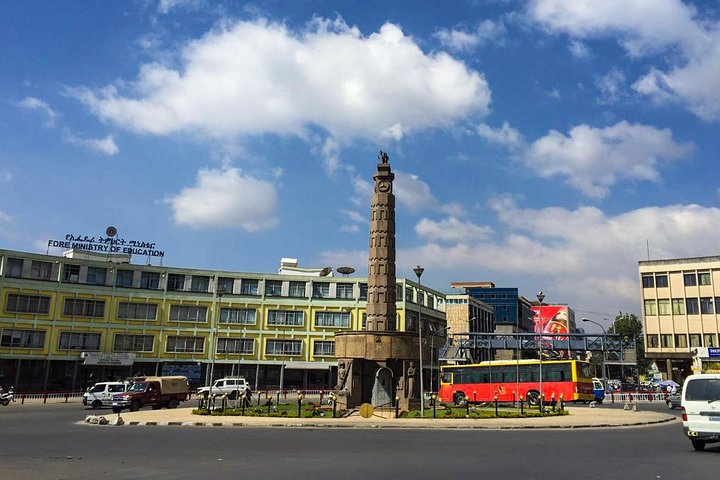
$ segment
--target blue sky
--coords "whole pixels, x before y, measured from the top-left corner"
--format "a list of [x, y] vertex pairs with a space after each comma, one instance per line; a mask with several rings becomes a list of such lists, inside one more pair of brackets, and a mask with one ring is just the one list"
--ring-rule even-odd
[[493, 281], [499, 286], [515, 286], [530, 299], [541, 289], [550, 303], [569, 303], [579, 315], [601, 320], [621, 310], [639, 314], [638, 259], [717, 255], [716, 231], [720, 231], [718, 168], [720, 104], [720, 14], [717, 2], [666, 0], [395, 1], [215, 2], [207, 0], [140, 0], [123, 2], [37, 1], [0, 3], [0, 246], [44, 253], [48, 241], [72, 233], [98, 235], [114, 224], [123, 238], [154, 242], [166, 253], [164, 265], [237, 271], [276, 272], [281, 256], [298, 258], [302, 266], [351, 266], [366, 275], [370, 184], [380, 148], [388, 153], [396, 175], [398, 276], [412, 278], [415, 264], [426, 267], [422, 282], [444, 291], [452, 281]]

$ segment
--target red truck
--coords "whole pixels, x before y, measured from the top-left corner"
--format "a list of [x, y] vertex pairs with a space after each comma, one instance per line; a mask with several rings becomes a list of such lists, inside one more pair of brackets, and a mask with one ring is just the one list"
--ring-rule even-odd
[[189, 385], [186, 376], [163, 376], [161, 377], [146, 377], [133, 383], [128, 390], [120, 394], [113, 396], [110, 404], [114, 413], [120, 413], [123, 409], [127, 408], [131, 411], [136, 411], [144, 406], [149, 405], [154, 409], [159, 409], [164, 406], [168, 408], [176, 408], [180, 402], [188, 399], [189, 395]]

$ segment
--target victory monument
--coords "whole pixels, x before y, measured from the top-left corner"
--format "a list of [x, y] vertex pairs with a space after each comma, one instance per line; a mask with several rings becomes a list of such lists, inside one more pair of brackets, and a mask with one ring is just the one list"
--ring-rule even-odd
[[[374, 175], [374, 191], [371, 202], [371, 212], [368, 267], [367, 318], [365, 331], [335, 333], [335, 353], [338, 361], [337, 402], [349, 410], [367, 402], [376, 407], [394, 407], [397, 397], [401, 411], [418, 407], [420, 403], [419, 368], [420, 349], [417, 334], [397, 331], [396, 299], [395, 198], [393, 191], [394, 178], [387, 154], [381, 151], [378, 157], [377, 171]], [[423, 356], [430, 355], [427, 345], [423, 344]]]

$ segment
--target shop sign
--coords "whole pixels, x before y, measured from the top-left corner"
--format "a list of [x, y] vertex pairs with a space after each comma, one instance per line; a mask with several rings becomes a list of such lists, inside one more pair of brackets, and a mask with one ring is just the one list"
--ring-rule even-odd
[[80, 357], [84, 359], [83, 365], [102, 365], [125, 366], [133, 365], [136, 357], [136, 353], [121, 353], [99, 352], [83, 352]]

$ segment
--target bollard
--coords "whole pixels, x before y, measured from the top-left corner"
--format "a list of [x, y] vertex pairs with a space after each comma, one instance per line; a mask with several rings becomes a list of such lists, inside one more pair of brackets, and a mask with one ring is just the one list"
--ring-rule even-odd
[[43, 403], [46, 404], [47, 402], [47, 393], [44, 393], [43, 398]]
[[466, 397], [466, 417], [469, 417], [470, 407], [470, 403], [468, 399]]
[[499, 416], [498, 411], [498, 398], [497, 394], [494, 395], [495, 413], [495, 417], [497, 417]]
[[302, 407], [302, 402], [303, 394], [299, 392], [298, 397], [297, 403], [298, 409], [298, 413], [297, 415], [299, 419], [301, 417]]
[[24, 404], [25, 399], [25, 395], [24, 393], [21, 397], [21, 404]]
[[[395, 418], [399, 418], [399, 402], [400, 398], [401, 397], [397, 396], [395, 398]], [[334, 418], [334, 415], [333, 416]]]
[[68, 403], [69, 393], [65, 393], [65, 402], [63, 403]]
[[432, 400], [433, 410], [433, 418], [436, 418], [436, 404], [437, 396], [434, 392], [431, 396]]
[[269, 395], [267, 398], [266, 404], [267, 408], [267, 416], [270, 416], [270, 414], [272, 403], [272, 399]]
[[333, 418], [336, 418], [336, 410], [337, 400], [337, 396], [334, 392], [332, 395], [333, 405], [333, 414], [332, 412]]
[[538, 404], [539, 411], [542, 415], [544, 412], [544, 395], [542, 394], [540, 394], [539, 399], [539, 406]]
[[564, 394], [561, 393], [560, 398], [560, 403], [559, 405], [561, 413], [564, 409]]
[[520, 405], [521, 415], [524, 415], [524, 400], [522, 396], [520, 396]]
[[555, 412], [556, 410], [556, 403], [555, 398], [555, 394], [554, 391], [551, 395], [551, 401], [552, 411]]
[[246, 393], [243, 393], [241, 396], [242, 407], [241, 408], [241, 415], [243, 416], [245, 415], [246, 397]]

